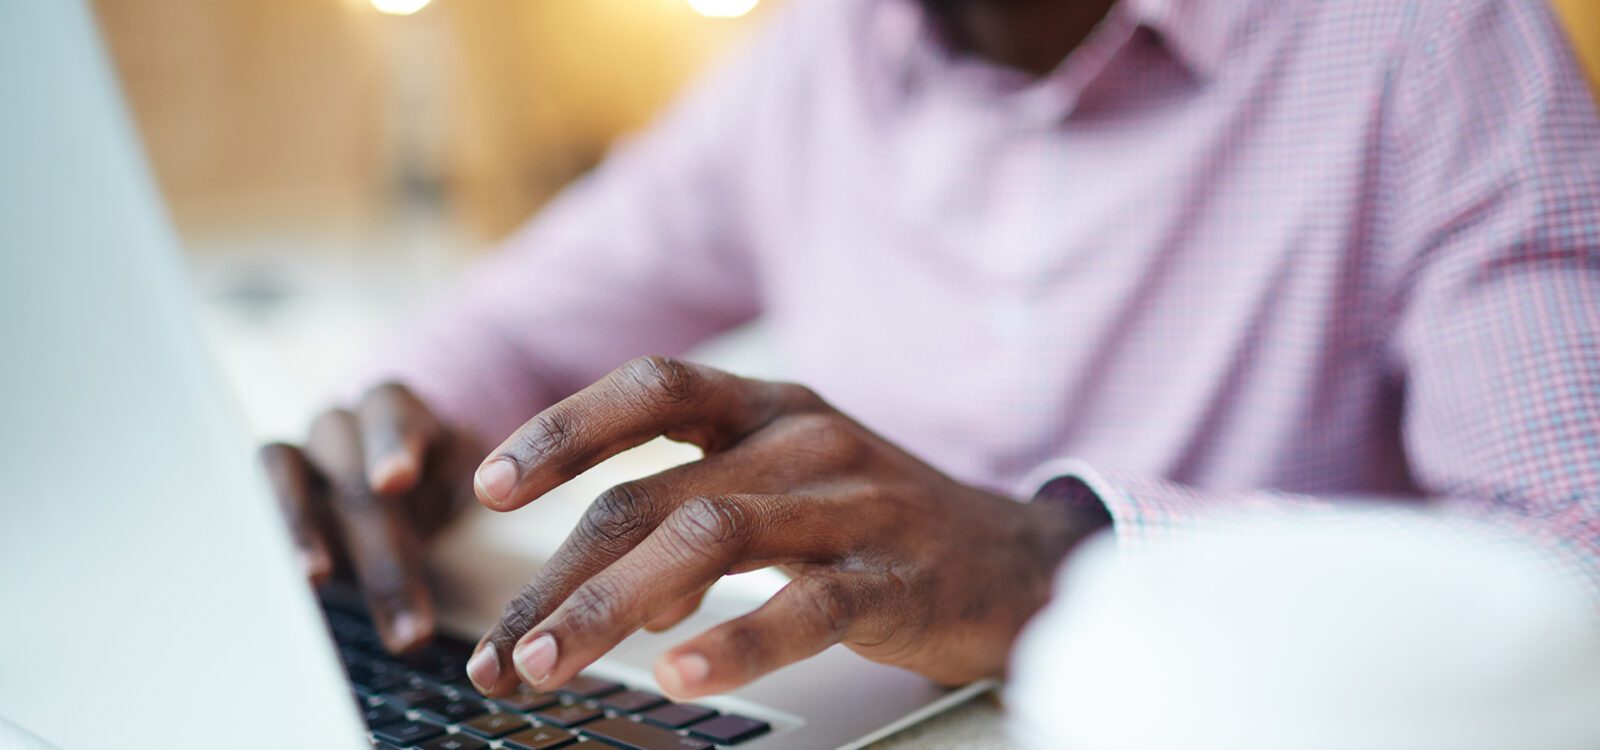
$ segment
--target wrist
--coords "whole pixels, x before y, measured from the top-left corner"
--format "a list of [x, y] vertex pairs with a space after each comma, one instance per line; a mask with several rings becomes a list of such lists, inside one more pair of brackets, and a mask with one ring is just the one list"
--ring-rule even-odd
[[1110, 515], [1073, 505], [1047, 502], [1018, 503], [1021, 526], [1019, 547], [1026, 557], [1025, 589], [1028, 601], [1023, 615], [1028, 619], [1047, 603], [1054, 589], [1055, 572], [1067, 556], [1089, 537], [1111, 526]]
[[1052, 495], [1038, 494], [1032, 501], [1021, 505], [1030, 538], [1030, 547], [1037, 558], [1052, 572], [1079, 543], [1098, 532], [1111, 528], [1114, 520], [1100, 500], [1084, 487], [1084, 493]]
[[1021, 505], [1024, 530], [1025, 547], [1034, 564], [1031, 578], [1032, 606], [1026, 614], [1030, 617], [1047, 603], [1053, 593], [1055, 573], [1067, 556], [1085, 540], [1097, 533], [1112, 527], [1112, 518], [1096, 497], [1093, 502], [1058, 502], [1053, 499], [1037, 499]]

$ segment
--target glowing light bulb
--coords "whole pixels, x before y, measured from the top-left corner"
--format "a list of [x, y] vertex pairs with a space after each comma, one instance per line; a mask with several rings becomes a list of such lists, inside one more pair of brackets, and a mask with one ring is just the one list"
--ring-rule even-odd
[[735, 18], [745, 15], [757, 5], [760, 0], [686, 0], [691, 8], [702, 16], [717, 18]]
[[380, 12], [392, 15], [409, 15], [416, 12], [429, 4], [432, 0], [370, 0], [373, 7]]

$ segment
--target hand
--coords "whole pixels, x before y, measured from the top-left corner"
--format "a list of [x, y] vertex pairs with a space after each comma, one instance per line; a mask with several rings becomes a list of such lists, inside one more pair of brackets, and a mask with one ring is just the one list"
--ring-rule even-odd
[[335, 408], [314, 421], [304, 448], [282, 443], [263, 446], [259, 455], [290, 526], [306, 572], [315, 585], [338, 573], [354, 573], [386, 647], [397, 654], [417, 648], [432, 637], [435, 625], [431, 599], [423, 575], [424, 543], [471, 501], [471, 469], [484, 454], [469, 439], [445, 426], [403, 385], [385, 384], [368, 391], [354, 411]]
[[1053, 568], [1069, 548], [1093, 529], [1059, 508], [1024, 504], [954, 481], [865, 429], [801, 386], [750, 380], [694, 365], [651, 356], [631, 363], [532, 419], [490, 455], [475, 475], [479, 502], [502, 512], [520, 508], [602, 460], [658, 436], [693, 443], [706, 453], [701, 460], [613, 488], [596, 500], [566, 542], [509, 606], [468, 663], [469, 676], [486, 695], [505, 694], [521, 680], [540, 689], [556, 688], [642, 626], [662, 631], [693, 613], [707, 587], [724, 575], [778, 565], [794, 579], [759, 609], [707, 631], [663, 655], [654, 669], [662, 688], [678, 699], [725, 691], [840, 642], [871, 659], [908, 668], [948, 685], [1001, 673], [1011, 644], [1025, 621], [1047, 600]]

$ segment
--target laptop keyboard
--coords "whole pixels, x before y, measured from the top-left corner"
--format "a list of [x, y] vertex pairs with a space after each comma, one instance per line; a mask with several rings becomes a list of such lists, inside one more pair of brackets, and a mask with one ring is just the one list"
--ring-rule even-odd
[[627, 750], [710, 750], [737, 746], [771, 730], [766, 722], [697, 705], [673, 703], [657, 694], [591, 675], [579, 675], [557, 692], [545, 693], [525, 688], [507, 698], [489, 699], [479, 695], [465, 675], [465, 664], [474, 644], [442, 637], [419, 653], [399, 658], [386, 653], [372, 624], [364, 615], [330, 605], [325, 611], [359, 707], [367, 723], [374, 748], [381, 750], [534, 750], [623, 748]]

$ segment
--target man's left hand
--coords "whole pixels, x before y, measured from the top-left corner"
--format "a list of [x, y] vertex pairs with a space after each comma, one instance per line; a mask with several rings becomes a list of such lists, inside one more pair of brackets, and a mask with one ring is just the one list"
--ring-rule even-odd
[[1011, 644], [1026, 620], [1046, 602], [1055, 564], [1092, 529], [1055, 507], [1024, 504], [953, 480], [854, 422], [802, 386], [753, 380], [674, 360], [649, 356], [635, 361], [536, 416], [492, 452], [476, 473], [479, 502], [500, 512], [518, 509], [609, 457], [659, 436], [700, 446], [704, 458], [606, 491], [594, 502], [566, 542], [506, 609], [468, 664], [468, 673], [483, 693], [503, 696], [522, 682], [547, 691], [559, 686], [641, 627], [664, 631], [694, 612], [707, 588], [724, 575], [777, 565], [794, 579], [757, 610], [708, 630], [661, 656], [655, 674], [664, 691], [679, 699], [726, 691], [840, 642], [872, 660], [908, 668], [947, 685], [1001, 674]]

